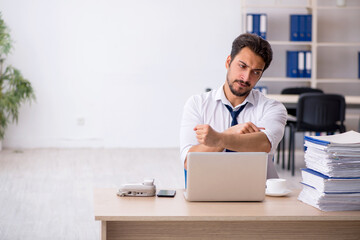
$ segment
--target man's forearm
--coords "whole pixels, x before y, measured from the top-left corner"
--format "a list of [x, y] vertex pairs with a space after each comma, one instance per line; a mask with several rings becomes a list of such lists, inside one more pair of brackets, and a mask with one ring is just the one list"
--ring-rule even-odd
[[[211, 126], [207, 124], [197, 125], [194, 129], [197, 139], [200, 144], [191, 147], [189, 152], [218, 152], [227, 149], [238, 152], [270, 152], [271, 148], [271, 144], [268, 139], [265, 133], [264, 133], [259, 130], [263, 129], [256, 126], [250, 122], [237, 125], [221, 133], [213, 130]], [[187, 159], [185, 159], [184, 166], [187, 170]]]
[[260, 131], [262, 128], [256, 127], [252, 122], [248, 122], [243, 124], [239, 124], [221, 133], [213, 130], [211, 126], [207, 124], [197, 125], [195, 129], [197, 139], [199, 143], [209, 147], [225, 148], [233, 151], [242, 152], [270, 152], [271, 148], [271, 144], [266, 135], [266, 134]]
[[221, 148], [225, 148], [233, 151], [242, 152], [270, 152], [271, 148], [271, 144], [268, 139], [265, 133], [261, 132], [257, 132], [245, 134], [234, 134], [223, 132], [224, 133], [219, 133], [220, 135], [219, 142], [217, 147]]
[[[225, 149], [224, 148], [218, 147], [210, 147], [203, 144], [199, 144], [191, 147], [188, 152], [221, 152]], [[184, 167], [187, 171], [187, 156], [184, 162]]]

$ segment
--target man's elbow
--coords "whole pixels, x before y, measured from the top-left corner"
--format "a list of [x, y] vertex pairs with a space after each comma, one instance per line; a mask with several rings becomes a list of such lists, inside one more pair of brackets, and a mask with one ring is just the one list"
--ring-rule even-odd
[[265, 136], [266, 140], [265, 138], [263, 142], [262, 140], [263, 145], [262, 143], [262, 148], [264, 152], [269, 153], [271, 151], [272, 147], [271, 143], [267, 137], [265, 134]]
[[265, 151], [263, 152], [269, 153], [271, 150], [271, 146], [270, 142], [267, 144], [265, 144], [264, 149]]
[[263, 141], [257, 145], [256, 150], [258, 152], [264, 152], [269, 153], [271, 150], [271, 143], [267, 140], [268, 141]]

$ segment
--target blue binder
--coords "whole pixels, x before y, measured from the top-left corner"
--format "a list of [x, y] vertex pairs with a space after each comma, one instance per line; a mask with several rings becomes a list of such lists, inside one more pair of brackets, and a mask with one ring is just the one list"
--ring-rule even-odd
[[305, 33], [306, 31], [305, 37], [305, 41], [312, 41], [312, 15], [306, 15], [306, 21], [305, 19], [306, 28]]
[[253, 14], [253, 33], [258, 35], [259, 37], [260, 35], [260, 14]]
[[300, 15], [298, 16], [299, 20], [299, 41], [305, 41], [306, 37], [306, 15]]
[[246, 23], [247, 24], [246, 28], [246, 32], [249, 33], [253, 33], [254, 29], [253, 31], [253, 14], [247, 14]]
[[260, 13], [260, 18], [259, 33], [262, 38], [266, 40], [267, 28], [267, 15], [262, 13], [261, 15]]
[[247, 33], [250, 33], [255, 34], [263, 38], [264, 39], [266, 39], [267, 29], [267, 15], [264, 13], [256, 14], [251, 13], [247, 14], [247, 30], [246, 28]]
[[258, 19], [257, 14], [250, 13], [248, 14], [247, 15], [247, 33], [258, 34], [259, 31], [260, 17]]
[[295, 78], [299, 77], [298, 72], [298, 51], [287, 51], [287, 67], [286, 76], [290, 78]]
[[299, 15], [293, 15], [295, 14], [291, 15], [290, 16], [290, 41], [299, 41]]
[[301, 168], [301, 170], [312, 174], [316, 176], [320, 177], [324, 179], [360, 179], [360, 177], [331, 177], [323, 174], [312, 169], [308, 168]]
[[305, 76], [303, 77], [307, 78], [311, 78], [312, 64], [312, 52], [310, 51], [305, 51]]
[[304, 51], [298, 51], [298, 77], [301, 78], [305, 78], [305, 68], [306, 64], [305, 62], [306, 52]]
[[304, 136], [304, 140], [313, 143], [320, 145], [326, 146], [330, 144], [331, 144], [331, 142], [317, 139], [310, 136]]
[[312, 39], [312, 15], [310, 14], [293, 14], [291, 15], [290, 16], [290, 41], [311, 41]]

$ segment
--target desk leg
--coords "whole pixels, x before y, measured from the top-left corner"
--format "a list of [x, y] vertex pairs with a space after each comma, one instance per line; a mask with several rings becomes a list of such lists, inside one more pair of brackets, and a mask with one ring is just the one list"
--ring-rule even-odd
[[107, 232], [107, 222], [105, 221], [101, 221], [101, 230], [100, 235], [101, 233], [100, 239], [102, 240], [106, 240], [107, 238], [106, 234]]

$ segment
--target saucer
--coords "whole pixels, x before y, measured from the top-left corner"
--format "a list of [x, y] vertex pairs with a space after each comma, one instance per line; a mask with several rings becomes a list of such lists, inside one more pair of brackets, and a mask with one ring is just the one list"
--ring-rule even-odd
[[266, 190], [266, 195], [269, 196], [285, 196], [292, 192], [292, 191], [288, 189], [282, 192], [270, 192]]

